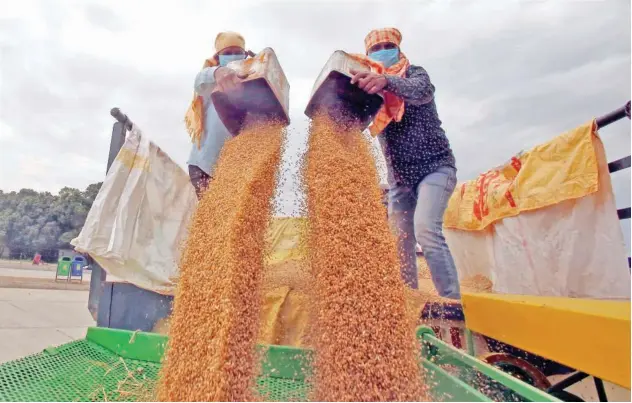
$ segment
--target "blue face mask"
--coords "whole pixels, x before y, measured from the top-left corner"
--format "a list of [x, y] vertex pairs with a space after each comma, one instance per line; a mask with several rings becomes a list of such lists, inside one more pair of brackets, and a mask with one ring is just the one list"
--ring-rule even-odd
[[219, 65], [223, 67], [227, 65], [229, 63], [234, 61], [243, 60], [246, 56], [242, 54], [237, 54], [235, 55], [219, 55]]
[[395, 48], [391, 49], [384, 49], [370, 53], [369, 58], [377, 62], [381, 63], [387, 68], [395, 64], [399, 61], [399, 49]]

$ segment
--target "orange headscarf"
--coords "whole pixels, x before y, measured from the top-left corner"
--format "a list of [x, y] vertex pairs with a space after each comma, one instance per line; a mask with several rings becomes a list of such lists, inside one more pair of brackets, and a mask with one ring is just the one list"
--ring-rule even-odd
[[[204, 120], [203, 97], [198, 95], [197, 93], [194, 93], [191, 103], [185, 115], [185, 124], [192, 141], [196, 143], [199, 149], [200, 147], [202, 134], [204, 130]], [[218, 62], [214, 58], [208, 58], [201, 69], [217, 66]]]
[[[386, 91], [383, 93], [384, 103], [377, 113], [369, 130], [373, 136], [380, 134], [393, 119], [397, 122], [401, 121], [405, 110], [404, 100], [391, 93]], [[395, 64], [386, 69], [382, 64], [369, 59], [366, 55], [354, 54], [352, 57], [370, 67], [371, 71], [380, 74], [388, 74], [404, 78], [410, 63], [406, 56], [400, 50], [400, 60]], [[400, 31], [395, 28], [386, 28], [371, 31], [365, 38], [365, 46], [367, 54], [370, 48], [379, 43], [393, 43], [399, 47], [402, 37]]]
[[[204, 117], [203, 98], [194, 92], [193, 98], [185, 115], [185, 125], [192, 141], [196, 143], [199, 149], [201, 141], [202, 135], [204, 129]], [[215, 40], [215, 55], [204, 62], [202, 69], [209, 67], [214, 67], [218, 65], [216, 55], [223, 50], [229, 47], [239, 47], [245, 50], [245, 40], [240, 34], [232, 32], [223, 32], [218, 34]]]

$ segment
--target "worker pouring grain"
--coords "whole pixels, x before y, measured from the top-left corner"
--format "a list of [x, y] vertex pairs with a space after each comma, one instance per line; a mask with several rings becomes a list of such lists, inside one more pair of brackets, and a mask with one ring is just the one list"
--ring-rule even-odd
[[388, 197], [388, 213], [399, 239], [402, 278], [411, 288], [418, 289], [418, 277], [416, 255], [416, 242], [420, 244], [430, 269], [435, 287], [441, 296], [454, 299], [461, 298], [457, 273], [454, 262], [442, 232], [443, 215], [456, 184], [456, 172], [455, 159], [439, 119], [434, 99], [434, 87], [426, 71], [420, 66], [412, 65], [400, 49], [402, 37], [400, 31], [394, 28], [372, 30], [365, 38], [366, 53], [370, 59], [382, 65], [378, 72], [364, 72], [352, 71], [352, 82], [370, 94], [381, 93], [384, 97], [384, 104], [375, 117], [370, 128], [372, 135], [378, 136], [387, 164], [389, 188]]
[[211, 98], [211, 93], [215, 90], [227, 92], [241, 90], [241, 80], [235, 71], [225, 66], [230, 62], [244, 59], [252, 52], [245, 51], [245, 40], [240, 34], [232, 32], [223, 32], [218, 34], [215, 40], [215, 55], [206, 60], [201, 71], [196, 76], [194, 82], [194, 96], [185, 118], [185, 124], [193, 143], [188, 161], [190, 179], [196, 191], [199, 200], [212, 178], [215, 165], [225, 141], [232, 137], [230, 133], [219, 117]]

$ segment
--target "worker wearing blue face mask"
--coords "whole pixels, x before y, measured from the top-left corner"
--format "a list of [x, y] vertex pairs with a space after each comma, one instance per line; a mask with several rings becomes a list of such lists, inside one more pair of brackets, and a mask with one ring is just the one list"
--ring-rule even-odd
[[228, 92], [241, 90], [241, 81], [234, 70], [226, 67], [228, 63], [244, 59], [253, 53], [245, 50], [245, 40], [240, 34], [232, 32], [222, 32], [217, 35], [215, 42], [215, 55], [206, 60], [202, 69], [197, 75], [194, 82], [194, 96], [185, 118], [185, 123], [193, 144], [188, 161], [189, 175], [198, 197], [200, 198], [212, 179], [214, 167], [225, 141], [232, 137], [228, 130], [222, 122], [214, 106], [210, 94], [216, 90]]
[[377, 44], [372, 52], [369, 53], [369, 58], [373, 60], [382, 64], [387, 69], [394, 65], [400, 61], [400, 57], [399, 50], [394, 44], [390, 43], [386, 43], [382, 44]]
[[389, 218], [399, 238], [402, 278], [412, 288], [418, 288], [418, 273], [416, 255], [416, 243], [422, 247], [435, 287], [441, 296], [456, 299], [460, 299], [460, 289], [456, 268], [448, 246], [442, 233], [443, 217], [449, 199], [456, 185], [456, 169], [455, 160], [449, 142], [441, 125], [434, 99], [435, 88], [431, 82], [427, 72], [420, 66], [411, 65], [400, 49], [402, 36], [399, 30], [392, 28], [372, 30], [365, 39], [366, 53], [369, 59], [379, 64], [377, 71], [367, 72], [353, 72], [352, 82], [370, 94], [381, 93], [385, 103], [375, 117], [369, 129], [374, 136], [378, 136], [387, 163], [388, 177], [388, 208]]

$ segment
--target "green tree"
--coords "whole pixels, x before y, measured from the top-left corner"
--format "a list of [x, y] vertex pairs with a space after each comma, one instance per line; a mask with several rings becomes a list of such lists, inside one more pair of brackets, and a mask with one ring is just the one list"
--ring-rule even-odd
[[55, 261], [57, 257], [59, 248], [71, 248], [69, 242], [78, 235], [85, 222], [88, 213], [103, 183], [90, 184], [84, 191], [73, 188], [63, 187], [57, 196], [47, 192], [38, 192], [31, 189], [22, 189], [18, 192], [12, 192], [6, 193], [0, 190], [0, 255], [8, 248], [12, 258], [31, 257], [36, 253], [40, 253], [45, 261]]

